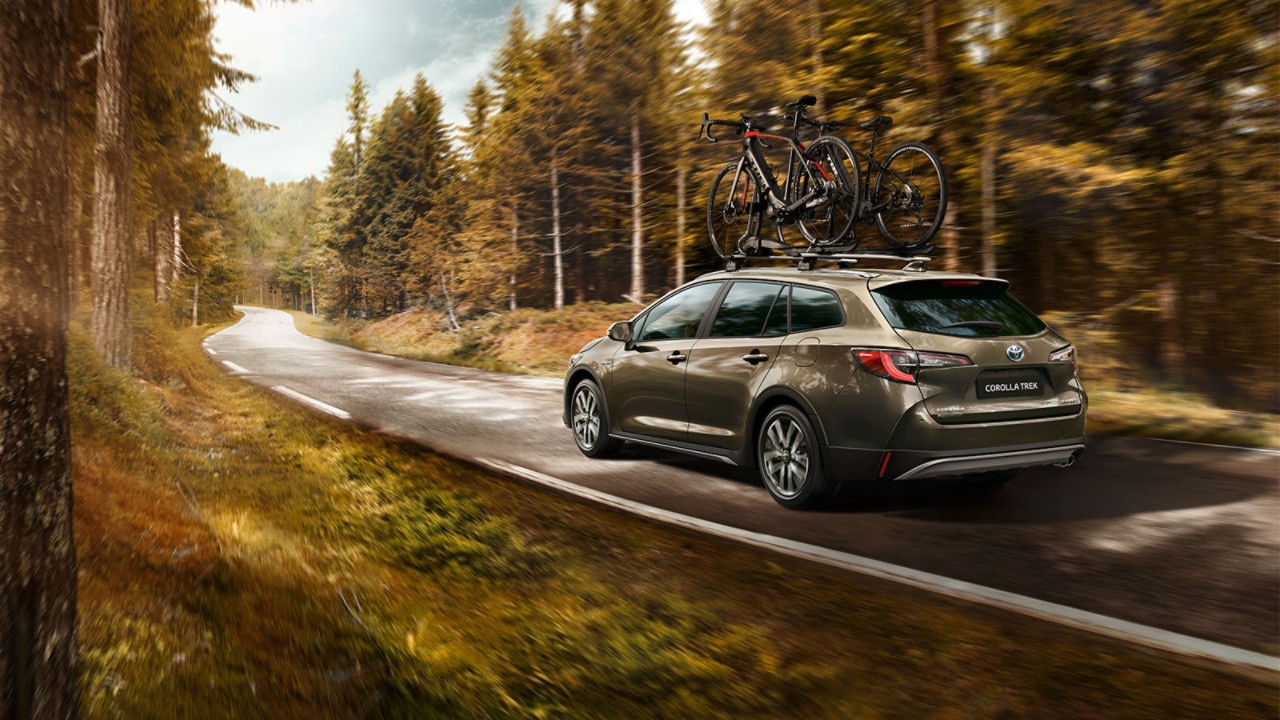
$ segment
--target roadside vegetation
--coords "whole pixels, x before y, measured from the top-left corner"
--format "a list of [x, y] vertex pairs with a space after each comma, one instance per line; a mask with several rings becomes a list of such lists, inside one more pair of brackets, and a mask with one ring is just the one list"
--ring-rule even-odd
[[[381, 353], [472, 367], [555, 377], [563, 376], [568, 358], [590, 340], [602, 336], [611, 323], [631, 317], [638, 309], [634, 304], [587, 303], [567, 306], [561, 311], [526, 309], [505, 313], [489, 313], [462, 322], [459, 330], [448, 331], [444, 313], [418, 308], [375, 321], [333, 321], [292, 310], [297, 328], [306, 334]], [[1205, 395], [1174, 385], [1154, 385], [1144, 378], [1140, 368], [1117, 361], [1113, 348], [1119, 341], [1115, 334], [1091, 328], [1089, 322], [1051, 313], [1045, 320], [1075, 342], [1079, 350], [1081, 373], [1090, 396], [1088, 420], [1090, 431], [1259, 447], [1280, 448], [1280, 415], [1223, 408]]]
[[1145, 653], [1045, 624], [945, 602], [911, 591], [596, 510], [308, 413], [220, 372], [198, 349], [205, 329], [175, 330], [153, 317], [141, 326], [134, 374], [107, 367], [83, 333], [73, 333], [71, 361], [76, 532], [79, 550], [82, 703], [87, 717], [371, 716], [400, 717], [877, 717], [907, 713], [934, 716], [1274, 717], [1280, 709], [1273, 686]]

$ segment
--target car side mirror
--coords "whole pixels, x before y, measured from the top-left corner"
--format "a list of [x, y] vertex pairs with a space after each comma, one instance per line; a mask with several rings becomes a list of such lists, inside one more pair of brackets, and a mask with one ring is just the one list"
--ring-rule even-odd
[[618, 342], [631, 343], [633, 330], [631, 322], [616, 322], [610, 326], [607, 333], [608, 339]]

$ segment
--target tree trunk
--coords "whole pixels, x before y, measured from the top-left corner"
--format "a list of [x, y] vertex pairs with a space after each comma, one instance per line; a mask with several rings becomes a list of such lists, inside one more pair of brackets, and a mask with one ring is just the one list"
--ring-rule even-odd
[[564, 305], [564, 274], [560, 214], [558, 171], [556, 163], [556, 157], [553, 153], [551, 168], [551, 184], [553, 231], [552, 230], [554, 267], [554, 308], [559, 311]]
[[98, 0], [101, 41], [98, 57], [94, 226], [91, 287], [92, 298], [91, 331], [96, 346], [114, 368], [129, 367], [129, 298], [131, 267], [131, 131], [130, 38], [132, 30], [132, 0]]
[[676, 183], [676, 226], [675, 253], [676, 266], [675, 287], [682, 287], [685, 282], [685, 212], [687, 169], [682, 156], [677, 172]]
[[638, 111], [632, 113], [631, 131], [632, 171], [632, 220], [631, 287], [628, 299], [637, 304], [642, 304], [645, 290], [643, 258], [642, 254], [643, 238], [642, 212], [643, 208], [642, 165], [642, 150]]
[[1158, 301], [1160, 324], [1160, 356], [1166, 379], [1178, 383], [1183, 382], [1186, 365], [1186, 352], [1181, 340], [1181, 325], [1184, 319], [1180, 318], [1178, 285], [1176, 277], [1166, 277], [1158, 285]]
[[[946, 42], [943, 36], [940, 6], [944, 0], [924, 0], [922, 17], [925, 60], [930, 96], [934, 108], [937, 150], [943, 158], [952, 148], [948, 97], [949, 71], [943, 46]], [[959, 269], [959, 230], [957, 224], [959, 213], [958, 193], [952, 192], [943, 220], [940, 239], [944, 270], [954, 271]]]
[[0, 416], [0, 718], [71, 718], [77, 716], [76, 561], [73, 535], [70, 448], [66, 361], [69, 286], [68, 267], [68, 4], [66, 0], [10, 0], [0, 3], [0, 185]]
[[[824, 67], [824, 60], [822, 48], [822, 20], [823, 13], [820, 0], [809, 0], [808, 6], [810, 43], [812, 43], [811, 53], [811, 61], [812, 65], [811, 76], [817, 77]], [[815, 84], [812, 91], [816, 99], [815, 107], [821, 112], [825, 110], [825, 91], [823, 85]]]
[[983, 94], [984, 113], [986, 117], [986, 130], [982, 142], [980, 163], [981, 183], [982, 247], [982, 275], [993, 278], [998, 274], [996, 247], [996, 193], [995, 188], [996, 158], [998, 138], [996, 134], [998, 125], [994, 118], [996, 111], [995, 85], [988, 81]]
[[451, 331], [456, 331], [460, 329], [460, 325], [457, 318], [452, 297], [448, 290], [444, 275], [442, 272], [439, 276], [439, 282], [445, 302], [446, 316]]
[[192, 327], [198, 326], [199, 322], [199, 308], [200, 286], [200, 274], [195, 272], [194, 276], [192, 314]]
[[[515, 260], [518, 256], [518, 215], [514, 206], [510, 209], [511, 219], [511, 249], [513, 268]], [[518, 308], [517, 297], [517, 275], [513, 270], [509, 276], [509, 309], [514, 312]]]
[[308, 272], [308, 278], [310, 289], [310, 314], [314, 316], [318, 314], [316, 309], [315, 290], [313, 272], [309, 267]]
[[68, 275], [69, 285], [69, 305], [73, 308], [78, 305], [82, 279], [85, 251], [81, 241], [86, 193], [81, 183], [84, 153], [75, 151], [74, 143], [69, 143], [69, 155], [67, 180], [69, 208], [65, 219], [69, 261]]
[[154, 301], [161, 305], [167, 305], [171, 297], [172, 289], [173, 265], [175, 261], [174, 243], [176, 239], [170, 225], [169, 218], [163, 216], [154, 223], [155, 230], [153, 234], [155, 247], [154, 251]]

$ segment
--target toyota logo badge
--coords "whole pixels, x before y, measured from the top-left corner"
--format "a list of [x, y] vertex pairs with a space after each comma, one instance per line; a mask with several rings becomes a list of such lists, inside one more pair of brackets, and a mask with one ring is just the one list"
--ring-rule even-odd
[[1024, 359], [1025, 353], [1022, 347], [1018, 345], [1012, 345], [1007, 348], [1006, 353], [1010, 360], [1016, 362], [1020, 362]]

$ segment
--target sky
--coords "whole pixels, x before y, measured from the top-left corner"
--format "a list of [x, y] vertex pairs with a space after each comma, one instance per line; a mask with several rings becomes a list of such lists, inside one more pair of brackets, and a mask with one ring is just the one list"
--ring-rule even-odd
[[[335, 141], [347, 126], [345, 96], [357, 67], [370, 87], [370, 115], [377, 115], [399, 89], [408, 90], [416, 73], [421, 72], [445, 101], [444, 120], [462, 124], [466, 96], [476, 81], [491, 71], [491, 61], [503, 41], [514, 0], [313, 0], [298, 3], [260, 2], [253, 12], [230, 2], [217, 4], [216, 47], [230, 56], [232, 65], [259, 77], [233, 94], [221, 90], [218, 95], [246, 115], [279, 127], [274, 131], [236, 135], [214, 132], [212, 149], [229, 165], [276, 183], [323, 176]], [[557, 4], [556, 0], [519, 0], [527, 19], [540, 31], [545, 17]], [[678, 17], [698, 24], [707, 21], [701, 0], [675, 0]]]

